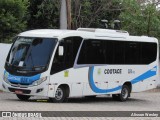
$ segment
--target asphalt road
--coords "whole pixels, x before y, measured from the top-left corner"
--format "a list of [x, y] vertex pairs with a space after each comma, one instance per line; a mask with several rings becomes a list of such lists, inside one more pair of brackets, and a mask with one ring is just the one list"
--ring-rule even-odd
[[[131, 97], [128, 101], [124, 102], [113, 101], [111, 97], [101, 96], [98, 97], [94, 99], [82, 98], [73, 98], [69, 99], [67, 103], [53, 103], [49, 102], [47, 98], [37, 97], [33, 97], [28, 101], [20, 101], [14, 94], [4, 93], [0, 93], [0, 111], [160, 111], [160, 89], [157, 91], [152, 92], [132, 93]], [[138, 118], [140, 117], [132, 118], [117, 118], [93, 117], [95, 118], [87, 117], [83, 117], [79, 118], [71, 117], [70, 118], [66, 117], [59, 117], [55, 118], [42, 118], [42, 120], [51, 120], [56, 119], [61, 120], [65, 119], [70, 120], [80, 120], [78, 119], [87, 120], [113, 120], [117, 119], [124, 120], [143, 120], [159, 120], [159, 118], [151, 118], [153, 117], [147, 118]], [[18, 120], [29, 120], [26, 118], [18, 118]], [[15, 120], [15, 118], [5, 118], [6, 120], [11, 120], [9, 119]], [[0, 120], [5, 119], [4, 118], [0, 118]]]
[[28, 101], [20, 101], [14, 94], [4, 93], [0, 93], [0, 111], [160, 111], [160, 91], [155, 91], [157, 92], [151, 92], [133, 93], [131, 94], [131, 98], [127, 101], [125, 102], [113, 101], [111, 97], [101, 96], [98, 97], [94, 99], [80, 98], [73, 98], [69, 99], [67, 103], [53, 103], [46, 101], [48, 100], [47, 98], [37, 97], [33, 97]]

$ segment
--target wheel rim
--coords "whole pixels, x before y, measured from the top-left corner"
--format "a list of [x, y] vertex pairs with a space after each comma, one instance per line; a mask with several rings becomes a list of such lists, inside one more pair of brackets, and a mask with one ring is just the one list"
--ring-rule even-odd
[[59, 87], [56, 91], [55, 98], [57, 100], [61, 100], [63, 96], [63, 90], [60, 88]]
[[122, 93], [122, 98], [125, 99], [127, 99], [128, 95], [129, 92], [128, 92], [127, 88], [123, 88], [122, 91], [121, 95]]

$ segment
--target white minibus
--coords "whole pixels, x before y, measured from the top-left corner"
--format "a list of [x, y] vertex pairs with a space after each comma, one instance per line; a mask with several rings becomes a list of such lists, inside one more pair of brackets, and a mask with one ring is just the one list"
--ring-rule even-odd
[[126, 31], [103, 29], [80, 28], [76, 30], [67, 30], [45, 29], [27, 31], [19, 34], [15, 38], [6, 60], [2, 86], [4, 91], [14, 93], [21, 100], [28, 100], [32, 96], [43, 96], [47, 97], [54, 102], [63, 102], [72, 97], [95, 97], [99, 95], [112, 95], [113, 99], [122, 101], [126, 101], [132, 92], [140, 92], [156, 88], [158, 79], [159, 50], [158, 41], [156, 38], [144, 36], [132, 36]]

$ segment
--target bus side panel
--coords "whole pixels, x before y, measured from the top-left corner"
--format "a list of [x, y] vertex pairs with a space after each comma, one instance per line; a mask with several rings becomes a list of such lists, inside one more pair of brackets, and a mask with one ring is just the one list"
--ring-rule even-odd
[[87, 82], [88, 78], [88, 68], [82, 68], [78, 69], [70, 68], [72, 69], [68, 69], [58, 73], [54, 74], [50, 76], [50, 84], [54, 86], [53, 87], [54, 91], [49, 90], [48, 95], [48, 96], [53, 97], [54, 97], [55, 93], [57, 89], [60, 85], [68, 85], [69, 87], [69, 92], [70, 90], [69, 97], [78, 97], [82, 96], [84, 90], [85, 90], [84, 86], [85, 88], [85, 83]]
[[[93, 78], [95, 83], [101, 83], [100, 84], [100, 86], [96, 86], [96, 84], [94, 85], [97, 87], [92, 87], [92, 90], [97, 93], [106, 94], [116, 94], [121, 92], [121, 89], [123, 85], [127, 82], [130, 82], [132, 85], [132, 92], [138, 92], [147, 90], [152, 89], [156, 87], [156, 83], [157, 73], [158, 63], [157, 65], [155, 61], [154, 63], [153, 63], [149, 65], [112, 65], [104, 66], [94, 67], [94, 73]], [[107, 84], [107, 85], [104, 84], [108, 83]]]
[[[141, 65], [139, 69], [139, 67], [137, 67], [137, 70], [140, 70], [144, 72], [142, 73], [141, 71], [141, 74], [137, 75], [137, 76], [132, 84], [132, 92], [139, 92], [149, 90], [155, 88], [156, 88], [157, 85], [156, 84], [158, 73], [157, 75], [158, 71], [158, 64], [159, 63], [155, 62], [149, 65]], [[137, 78], [137, 82], [135, 82], [136, 80]]]
[[157, 70], [157, 63], [153, 63], [149, 65], [110, 65], [91, 67], [87, 68], [89, 67], [75, 68], [77, 69], [72, 68], [55, 74], [50, 76], [50, 84], [53, 85], [53, 91], [49, 90], [48, 96], [52, 96], [54, 97], [55, 92], [58, 87], [63, 84], [67, 84], [69, 86], [70, 90], [70, 97], [86, 96], [91, 95], [112, 94], [117, 94], [121, 92], [122, 85], [129, 81], [132, 85], [132, 92], [138, 92], [143, 91], [157, 87], [156, 86]]

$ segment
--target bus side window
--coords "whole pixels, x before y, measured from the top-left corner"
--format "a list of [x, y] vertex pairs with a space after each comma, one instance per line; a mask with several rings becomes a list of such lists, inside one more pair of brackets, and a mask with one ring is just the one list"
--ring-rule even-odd
[[87, 44], [86, 55], [86, 64], [104, 64], [105, 63], [105, 59], [103, 47], [103, 41], [89, 40], [91, 41], [87, 41], [88, 46]]
[[80, 37], [67, 37], [69, 38], [64, 38], [63, 42], [60, 43], [59, 46], [63, 46], [64, 48], [64, 52], [63, 56], [59, 56], [58, 53], [58, 49], [57, 47], [56, 53], [54, 57], [51, 70], [51, 74], [52, 74], [68, 69], [73, 67], [76, 56], [79, 48], [82, 41], [82, 38]]
[[104, 42], [101, 40], [85, 40], [82, 46], [78, 60], [78, 64], [105, 64], [105, 57], [104, 52], [105, 54], [104, 46]]
[[153, 62], [156, 60], [157, 52], [157, 45], [156, 43], [138, 42], [123, 41], [105, 40], [99, 40], [92, 39], [88, 40], [85, 40], [83, 43], [79, 56], [77, 63], [78, 64], [119, 64], [126, 64], [131, 65], [131, 64], [135, 65], [142, 64], [148, 64]]
[[125, 42], [121, 41], [117, 41], [115, 42], [114, 43], [114, 47], [115, 45], [114, 52], [114, 64], [125, 64]]
[[115, 49], [116, 45], [115, 47], [115, 43], [116, 42], [107, 40], [103, 42], [106, 44], [104, 44], [105, 46], [104, 50], [105, 48], [105, 64], [114, 64], [114, 60], [115, 54], [114, 56]]
[[136, 42], [126, 42], [125, 49], [125, 64], [140, 64], [140, 43]]
[[151, 63], [155, 61], [157, 56], [157, 44], [155, 43], [141, 43], [142, 45], [140, 46], [142, 46], [141, 50], [142, 48], [141, 62], [143, 64], [147, 64]]

